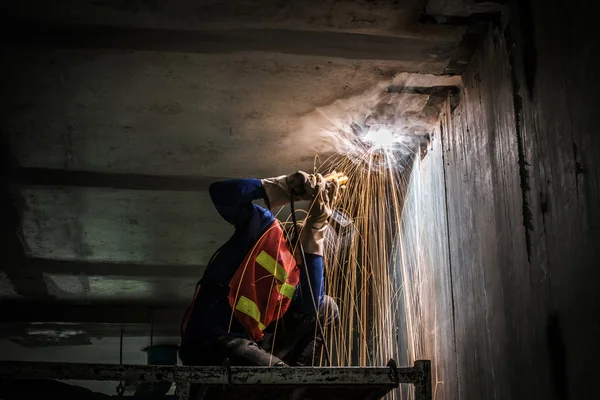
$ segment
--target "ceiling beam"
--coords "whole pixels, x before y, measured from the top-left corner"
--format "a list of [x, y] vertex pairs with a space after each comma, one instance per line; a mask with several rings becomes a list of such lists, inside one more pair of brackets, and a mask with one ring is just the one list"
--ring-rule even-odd
[[[36, 346], [89, 344], [89, 338], [104, 338], [109, 337], [118, 338], [123, 330], [124, 337], [142, 337], [152, 335], [156, 338], [161, 337], [180, 337], [180, 321], [173, 321], [169, 324], [158, 324], [162, 321], [156, 321], [153, 326], [149, 320], [143, 323], [75, 323], [53, 322], [0, 322], [0, 339], [8, 339], [23, 346], [32, 347]], [[179, 316], [184, 315], [182, 310]], [[46, 339], [51, 339], [52, 344]]]
[[[47, 25], [24, 22], [3, 24], [4, 40], [6, 44], [19, 47], [28, 46], [38, 46], [55, 48], [116, 49], [213, 54], [224, 54], [243, 51], [255, 51], [361, 60], [383, 60], [420, 63], [427, 62], [438, 62], [447, 63], [458, 44], [454, 39], [442, 40], [425, 37], [395, 37], [321, 31], [274, 29], [238, 29], [214, 31], [153, 29], [113, 26], [89, 25]], [[416, 64], [415, 69], [422, 70], [422, 66]]]
[[444, 74], [449, 75], [460, 75], [464, 70], [471, 60], [482, 42], [482, 37], [492, 24], [488, 22], [478, 22], [480, 23], [470, 25], [459, 46], [457, 46], [456, 50], [444, 71]]
[[452, 85], [426, 86], [417, 86], [395, 85], [390, 85], [385, 89], [387, 93], [411, 94], [420, 95], [425, 95], [429, 96], [434, 95], [445, 94], [451, 91], [457, 91], [459, 87]]
[[[420, 23], [427, 25], [467, 26], [468, 27], [444, 71], [444, 75], [460, 75], [464, 70], [474, 55], [482, 41], [482, 37], [491, 26], [501, 26], [503, 6], [496, 4], [492, 7], [485, 7], [479, 12], [460, 15], [439, 15], [423, 14], [420, 18]], [[428, 11], [433, 12], [428, 3]], [[491, 2], [485, 2], [487, 5]]]
[[224, 177], [214, 177], [202, 176], [198, 177], [186, 176], [168, 176], [133, 174], [126, 174], [84, 171], [37, 168], [19, 168], [13, 170], [9, 177], [13, 184], [21, 184], [39, 186], [59, 186], [96, 187], [118, 189], [143, 190], [178, 191], [206, 191], [213, 182], [229, 179]]
[[168, 306], [137, 305], [129, 303], [110, 303], [76, 304], [65, 302], [57, 302], [47, 301], [43, 302], [11, 300], [3, 300], [0, 309], [0, 323], [34, 323], [81, 324], [91, 323], [102, 324], [149, 324], [152, 320], [156, 326], [174, 326], [179, 330], [179, 325], [187, 307], [187, 304]]
[[140, 277], [158, 277], [181, 278], [200, 278], [205, 269], [204, 265], [176, 265], [154, 264], [120, 263], [96, 262], [68, 261], [34, 258], [25, 261], [22, 266], [26, 273], [32, 273], [36, 274], [43, 273], [62, 275], [105, 276]]
[[[10, 339], [20, 344], [28, 346], [37, 345], [49, 345], [47, 338], [52, 338], [55, 344], [87, 344], [89, 338], [108, 337], [119, 337], [122, 332], [124, 336], [135, 337], [151, 336], [158, 337], [178, 337], [180, 333], [180, 324], [188, 305], [160, 306], [154, 307], [122, 303], [118, 304], [98, 304], [78, 305], [55, 302], [25, 302], [4, 300], [0, 309], [0, 338]], [[67, 332], [69, 335], [57, 335], [53, 333]], [[70, 338], [68, 336], [76, 333], [76, 337]], [[56, 340], [58, 336], [62, 340]]]

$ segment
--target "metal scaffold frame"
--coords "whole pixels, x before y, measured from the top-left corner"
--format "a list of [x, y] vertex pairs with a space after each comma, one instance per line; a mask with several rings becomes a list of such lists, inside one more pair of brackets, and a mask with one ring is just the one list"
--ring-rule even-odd
[[416, 360], [413, 367], [398, 368], [392, 359], [386, 367], [294, 367], [290, 368], [217, 366], [199, 367], [163, 365], [133, 365], [33, 362], [0, 361], [0, 380], [31, 379], [44, 379], [143, 382], [171, 382], [177, 385], [179, 399], [188, 399], [189, 388], [191, 384], [198, 384], [216, 386], [248, 386], [338, 387], [342, 386], [357, 387], [373, 386], [390, 391], [402, 384], [413, 384], [415, 388], [415, 400], [432, 400], [431, 365], [429, 360]]

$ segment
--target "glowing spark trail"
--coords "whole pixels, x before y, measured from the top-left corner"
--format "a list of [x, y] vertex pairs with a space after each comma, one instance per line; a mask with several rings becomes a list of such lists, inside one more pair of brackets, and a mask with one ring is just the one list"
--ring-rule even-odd
[[[414, 161], [419, 163], [421, 138], [407, 137], [401, 129], [393, 125], [379, 124], [362, 125], [354, 124], [337, 124], [337, 129], [324, 132], [341, 155], [331, 157], [318, 167], [318, 171], [324, 174], [334, 171], [343, 171], [349, 178], [347, 189], [336, 207], [353, 220], [353, 228], [344, 230], [337, 227], [338, 234], [331, 237], [325, 258], [328, 285], [325, 292], [337, 300], [340, 310], [341, 321], [339, 326], [326, 333], [335, 365], [346, 366], [386, 365], [389, 359], [414, 361], [418, 352], [417, 324], [419, 311], [414, 298], [419, 291], [413, 288], [414, 282], [409, 281], [410, 272], [405, 271], [406, 255], [399, 239], [402, 233], [402, 215], [408, 181]], [[387, 396], [391, 398], [412, 398], [410, 394], [403, 396], [404, 392], [398, 391]]]
[[[346, 190], [335, 206], [337, 211], [353, 222], [347, 225], [338, 215], [333, 218], [331, 231], [326, 240], [326, 293], [336, 300], [340, 309], [340, 324], [325, 332], [333, 364], [340, 366], [383, 366], [392, 358], [404, 366], [422, 358], [435, 358], [445, 345], [435, 333], [441, 324], [447, 324], [434, 307], [448, 290], [438, 276], [434, 264], [447, 246], [441, 234], [443, 217], [432, 219], [423, 196], [437, 196], [439, 182], [431, 182], [430, 176], [421, 174], [424, 166], [431, 167], [431, 163], [421, 165], [422, 154], [429, 145], [429, 135], [436, 133], [439, 120], [429, 101], [430, 97], [385, 90], [391, 86], [428, 86], [424, 79], [401, 74], [389, 81], [378, 84], [360, 94], [337, 100], [310, 113], [304, 121], [303, 132], [312, 139], [316, 133], [327, 141], [322, 148], [315, 148], [319, 153], [334, 154], [322, 162], [315, 161], [315, 171], [326, 175], [334, 171], [342, 172], [349, 177]], [[402, 387], [387, 397], [395, 399], [411, 399], [411, 389]], [[435, 365], [436, 390], [444, 388]], [[436, 275], [439, 281], [431, 280]]]

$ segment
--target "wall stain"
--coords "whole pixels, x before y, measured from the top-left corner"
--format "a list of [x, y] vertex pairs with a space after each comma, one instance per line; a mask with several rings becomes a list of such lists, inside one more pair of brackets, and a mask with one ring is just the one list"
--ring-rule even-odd
[[576, 190], [577, 194], [579, 194], [579, 175], [583, 175], [587, 172], [582, 163], [579, 161], [579, 157], [578, 148], [574, 140], [572, 140], [573, 153], [574, 169], [575, 174]]
[[517, 140], [518, 161], [522, 203], [522, 213], [523, 225], [525, 229], [525, 236], [528, 261], [531, 263], [532, 243], [533, 219], [533, 215], [531, 211], [529, 197], [530, 188], [529, 179], [530, 179], [528, 167], [531, 165], [526, 161], [524, 146], [523, 129], [523, 99], [519, 93], [520, 85], [517, 75], [516, 63], [514, 51], [515, 43], [509, 32], [510, 26], [505, 29], [504, 33], [507, 46], [507, 52], [511, 73], [511, 77], [513, 89], [513, 99]]
[[533, 99], [535, 83], [537, 72], [537, 51], [535, 43], [535, 25], [534, 16], [530, 0], [520, 0], [516, 2], [518, 8], [522, 46], [521, 55], [523, 67], [524, 78], [529, 98], [531, 100]]
[[73, 168], [73, 159], [72, 138], [72, 134], [74, 130], [73, 126], [71, 124], [67, 124], [64, 132], [62, 136], [63, 141], [64, 153], [64, 168], [69, 169]]
[[567, 353], [559, 314], [555, 310], [547, 316], [546, 331], [546, 346], [549, 358], [550, 364], [551, 381], [554, 388], [554, 399], [559, 400], [568, 400], [568, 387], [569, 385], [567, 373], [567, 362], [566, 357]]
[[174, 103], [160, 104], [156, 103], [149, 106], [147, 111], [167, 117], [173, 116], [181, 114], [184, 110], [180, 103], [176, 102], [172, 102]]

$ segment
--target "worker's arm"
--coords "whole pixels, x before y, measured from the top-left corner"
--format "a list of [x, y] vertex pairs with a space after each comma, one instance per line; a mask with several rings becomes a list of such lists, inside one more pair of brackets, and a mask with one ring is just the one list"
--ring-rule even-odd
[[284, 205], [289, 202], [293, 185], [299, 185], [295, 188], [295, 192], [301, 196], [296, 196], [297, 201], [303, 199], [304, 189], [302, 186], [302, 180], [292, 179], [300, 174], [302, 177], [307, 174], [299, 172], [291, 175], [285, 175], [273, 178], [260, 179], [234, 179], [222, 181], [211, 184], [209, 191], [212, 201], [220, 215], [227, 221], [237, 228], [245, 225], [250, 220], [253, 210], [252, 200], [264, 199], [270, 209]]
[[306, 190], [310, 185], [310, 179], [311, 175], [301, 171], [288, 175], [284, 175], [272, 178], [267, 178], [262, 180], [263, 187], [265, 188], [267, 204], [270, 210], [280, 207], [289, 203], [293, 193], [295, 201], [308, 200], [312, 198], [312, 196], [308, 194]]
[[[307, 264], [307, 268], [301, 267], [300, 282], [294, 299], [291, 304], [291, 310], [301, 312], [308, 314], [315, 314], [315, 304], [317, 308], [322, 304], [324, 296], [324, 273], [323, 256], [316, 254], [305, 254]], [[308, 279], [310, 279], [310, 286], [308, 280]], [[308, 270], [308, 276], [306, 273]], [[315, 300], [313, 303], [313, 297]]]
[[223, 218], [237, 228], [244, 225], [251, 217], [254, 205], [252, 201], [265, 198], [266, 196], [261, 180], [257, 179], [233, 179], [229, 180], [217, 182], [210, 184], [209, 191], [211, 199], [216, 209]]
[[314, 314], [323, 301], [324, 293], [324, 272], [323, 257], [325, 234], [328, 227], [328, 219], [332, 212], [332, 206], [335, 201], [339, 187], [337, 182], [326, 182], [322, 176], [317, 174], [312, 176], [306, 187], [306, 193], [313, 198], [300, 238], [305, 255], [306, 267], [301, 267], [301, 278], [299, 288], [299, 293], [293, 306], [293, 310]]

